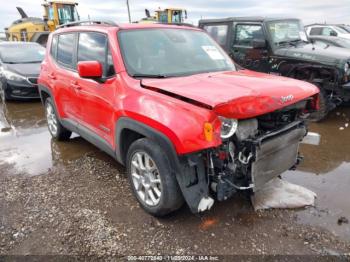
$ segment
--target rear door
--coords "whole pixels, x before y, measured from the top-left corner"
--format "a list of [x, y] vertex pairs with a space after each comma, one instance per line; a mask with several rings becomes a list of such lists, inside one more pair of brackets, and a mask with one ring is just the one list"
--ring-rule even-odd
[[[263, 27], [261, 23], [238, 23], [234, 25], [233, 46], [232, 48], [233, 52], [231, 56], [236, 63], [245, 68], [256, 71], [265, 72], [269, 72], [268, 59], [268, 52], [267, 39], [266, 39]], [[253, 48], [253, 40], [260, 40], [266, 42], [266, 48]]]
[[75, 84], [80, 87], [80, 100], [82, 108], [82, 114], [83, 120], [82, 127], [86, 130], [82, 130], [97, 136], [105, 141], [112, 147], [114, 147], [114, 104], [116, 104], [116, 87], [118, 86], [118, 82], [116, 79], [114, 66], [107, 35], [102, 33], [94, 32], [81, 32], [79, 35], [77, 53], [77, 62], [84, 61], [97, 61], [101, 63], [103, 67], [103, 79], [97, 80], [91, 79], [77, 78]]
[[[61, 116], [75, 123], [79, 123], [81, 120], [81, 109], [79, 101], [79, 93], [73, 81], [77, 77], [76, 66], [76, 58], [75, 53], [77, 37], [77, 33], [65, 33], [57, 36], [57, 43], [56, 52], [52, 49], [52, 55], [55, 61], [50, 68], [48, 74], [53, 87], [55, 88], [55, 100]], [[53, 44], [56, 45], [56, 40], [53, 40]]]

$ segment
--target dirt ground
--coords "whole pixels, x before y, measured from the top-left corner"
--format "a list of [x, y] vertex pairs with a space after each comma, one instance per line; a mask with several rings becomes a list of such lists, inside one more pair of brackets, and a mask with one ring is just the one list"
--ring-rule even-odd
[[318, 194], [316, 206], [297, 210], [273, 210], [254, 212], [249, 200], [245, 196], [238, 195], [226, 202], [216, 203], [211, 211], [198, 215], [193, 215], [186, 206], [174, 214], [161, 219], [150, 216], [141, 209], [132, 195], [125, 174], [125, 169], [116, 163], [109, 157], [76, 135], [68, 142], [53, 142], [48, 132], [41, 102], [13, 103], [0, 104], [0, 255], [91, 255], [95, 256], [118, 255], [155, 255], [159, 254], [180, 255], [331, 255], [341, 259], [350, 254], [350, 129], [349, 125], [350, 107], [344, 107], [336, 110], [324, 122], [311, 125], [310, 130], [322, 134], [321, 145], [317, 147], [303, 145], [301, 150], [305, 157], [305, 161], [297, 171], [287, 171], [282, 177], [287, 180], [305, 186]]

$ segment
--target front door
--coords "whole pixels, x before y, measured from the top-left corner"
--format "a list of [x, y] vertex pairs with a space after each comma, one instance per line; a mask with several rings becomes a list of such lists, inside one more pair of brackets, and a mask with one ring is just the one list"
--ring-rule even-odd
[[113, 60], [109, 48], [107, 35], [101, 33], [89, 32], [79, 33], [77, 57], [78, 64], [81, 61], [97, 61], [101, 63], [103, 67], [103, 80], [78, 78], [75, 84], [80, 87], [80, 98], [82, 109], [82, 113], [83, 121], [82, 126], [106, 141], [111, 147], [114, 147], [114, 135], [115, 123], [114, 106], [116, 103], [116, 91], [117, 81], [113, 64]]
[[[267, 43], [263, 29], [262, 24], [253, 24], [239, 23], [235, 25], [233, 39], [233, 43], [229, 54], [235, 62], [244, 68], [256, 71], [263, 72], [269, 72]], [[267, 47], [257, 48], [254, 47], [254, 41], [265, 42]]]

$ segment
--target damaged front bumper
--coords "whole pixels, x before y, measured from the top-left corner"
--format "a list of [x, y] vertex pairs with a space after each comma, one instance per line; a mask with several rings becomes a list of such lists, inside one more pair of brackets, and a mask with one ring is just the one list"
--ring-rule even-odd
[[247, 190], [253, 193], [262, 188], [267, 182], [288, 170], [293, 169], [297, 166], [301, 159], [299, 155], [299, 145], [303, 140], [308, 143], [315, 144], [319, 143], [319, 136], [312, 133], [307, 137], [307, 129], [303, 121], [296, 121], [275, 131], [266, 133], [258, 136], [240, 141], [234, 138], [224, 141], [220, 147], [208, 150], [195, 154], [185, 156], [181, 158], [181, 172], [178, 172], [177, 177], [180, 186], [184, 196], [192, 212], [196, 213], [204, 211], [211, 208], [215, 200], [222, 201], [229, 198], [238, 191]]

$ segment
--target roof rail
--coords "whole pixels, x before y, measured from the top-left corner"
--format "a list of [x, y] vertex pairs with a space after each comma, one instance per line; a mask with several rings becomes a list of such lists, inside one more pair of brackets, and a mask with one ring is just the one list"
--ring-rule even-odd
[[156, 24], [172, 25], [181, 26], [195, 27], [197, 26], [192, 25], [194, 24], [184, 23], [170, 23], [160, 22], [156, 22]]
[[85, 20], [81, 21], [77, 21], [64, 24], [57, 27], [57, 29], [62, 28], [64, 28], [76, 26], [82, 26], [98, 24], [99, 25], [117, 26], [119, 25], [117, 24], [112, 21], [104, 20], [106, 21], [96, 20]]

